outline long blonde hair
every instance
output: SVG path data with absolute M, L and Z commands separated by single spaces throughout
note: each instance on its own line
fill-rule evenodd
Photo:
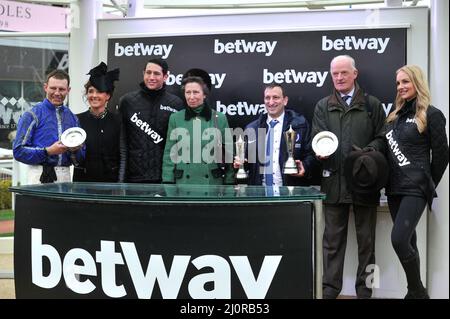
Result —
M 416 109 L 415 118 L 418 129 L 420 133 L 424 132 L 427 126 L 427 120 L 426 113 L 431 101 L 430 91 L 423 72 L 418 66 L 414 65 L 405 65 L 396 71 L 396 75 L 401 71 L 407 74 L 417 93 L 416 98 Z M 397 113 L 401 110 L 405 103 L 405 99 L 400 97 L 398 91 L 397 92 L 395 103 L 395 110 L 387 117 L 386 122 L 392 122 L 398 117 Z

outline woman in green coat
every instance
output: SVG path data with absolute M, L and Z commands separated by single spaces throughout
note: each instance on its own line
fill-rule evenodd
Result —
M 211 185 L 234 184 L 233 171 L 230 164 L 222 165 L 225 157 L 224 150 L 232 149 L 232 137 L 226 116 L 221 113 L 211 109 L 206 100 L 209 90 L 202 78 L 195 76 L 189 76 L 183 80 L 181 88 L 187 105 L 185 109 L 171 115 L 169 120 L 166 145 L 164 150 L 162 180 L 166 183 Z M 232 161 L 232 153 L 230 157 Z

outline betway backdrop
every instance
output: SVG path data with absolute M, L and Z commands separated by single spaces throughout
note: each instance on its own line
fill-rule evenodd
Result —
M 202 68 L 210 74 L 213 85 L 210 100 L 211 105 L 218 111 L 226 114 L 231 127 L 243 127 L 264 111 L 263 93 L 265 85 L 275 83 L 283 85 L 289 98 L 288 107 L 302 113 L 311 122 L 315 104 L 321 98 L 331 93 L 333 87 L 329 67 L 331 59 L 335 56 L 343 54 L 351 55 L 356 61 L 356 65 L 359 71 L 358 82 L 365 91 L 379 98 L 387 113 L 391 110 L 395 95 L 395 71 L 406 63 L 406 28 L 385 28 L 378 29 L 308 31 L 241 33 L 198 35 L 157 36 L 112 38 L 108 40 L 108 64 L 110 68 L 120 67 L 121 77 L 111 104 L 117 105 L 119 98 L 125 93 L 139 88 L 138 84 L 142 81 L 142 72 L 149 59 L 159 57 L 167 60 L 170 67 L 170 75 L 167 81 L 169 90 L 180 96 L 180 85 L 183 73 L 192 68 Z

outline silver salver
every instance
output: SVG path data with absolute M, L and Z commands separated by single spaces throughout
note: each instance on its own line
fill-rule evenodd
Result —
M 87 135 L 85 130 L 79 127 L 73 127 L 64 131 L 61 136 L 61 142 L 67 147 L 73 149 L 71 148 L 76 148 L 80 146 L 85 142 Z

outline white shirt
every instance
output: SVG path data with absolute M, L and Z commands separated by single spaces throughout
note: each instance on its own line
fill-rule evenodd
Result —
M 273 143 L 272 147 L 273 157 L 273 180 L 274 186 L 283 186 L 282 178 L 282 174 L 279 161 L 281 141 L 282 137 L 283 138 L 282 134 L 284 117 L 285 113 L 284 112 L 277 118 L 273 118 L 268 114 L 267 124 L 270 129 L 269 123 L 273 120 L 278 120 L 278 123 L 274 126 L 273 130 Z M 268 134 L 266 134 L 266 144 L 267 142 Z M 263 178 L 263 183 L 265 186 L 265 178 Z
M 355 87 L 353 87 L 353 89 L 347 94 L 340 93 L 341 98 L 343 98 L 345 96 L 350 96 L 351 98 L 349 100 L 345 101 L 345 103 L 346 101 L 348 105 L 350 105 L 352 100 L 353 100 L 354 90 L 355 92 Z

